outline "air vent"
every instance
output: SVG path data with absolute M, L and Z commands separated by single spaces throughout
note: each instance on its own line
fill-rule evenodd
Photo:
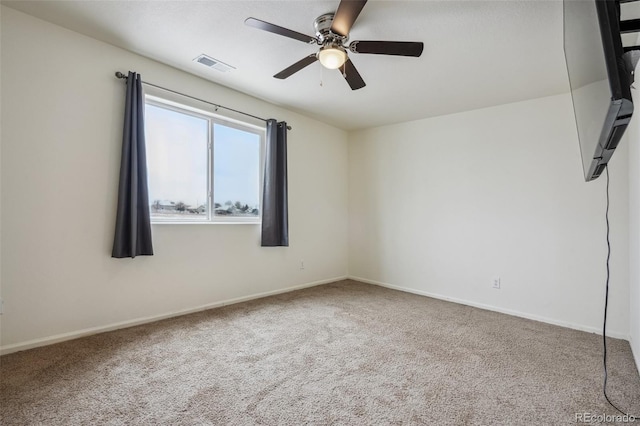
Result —
M 619 125 L 613 128 L 612 133 L 604 149 L 609 150 L 614 150 L 617 146 L 628 124 L 622 124 L 624 125 Z
M 194 59 L 194 61 L 221 72 L 227 72 L 236 68 L 229 65 L 211 57 L 203 54 Z
M 593 179 L 594 179 L 600 176 L 601 173 L 605 170 L 606 164 L 606 163 L 604 164 L 599 164 L 596 168 L 593 174 Z

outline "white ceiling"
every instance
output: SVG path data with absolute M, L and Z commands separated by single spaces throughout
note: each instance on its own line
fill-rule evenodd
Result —
M 352 92 L 339 72 L 326 70 L 317 62 L 285 80 L 273 79 L 274 74 L 315 51 L 318 47 L 245 26 L 244 19 L 253 17 L 314 36 L 313 21 L 319 15 L 336 10 L 339 1 L 236 1 L 2 1 L 4 5 L 175 67 L 209 80 L 316 118 L 344 129 L 364 128 L 458 112 L 566 92 L 568 87 L 562 44 L 562 2 L 558 0 L 542 1 L 486 1 L 482 0 L 412 1 L 369 1 L 351 30 L 350 40 L 378 40 L 423 41 L 425 46 L 422 58 L 356 54 L 349 55 L 368 86 Z M 203 53 L 236 67 L 232 72 L 221 73 L 193 62 L 194 58 Z

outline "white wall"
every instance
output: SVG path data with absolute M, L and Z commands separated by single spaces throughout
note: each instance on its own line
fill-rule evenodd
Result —
M 594 332 L 601 332 L 604 292 L 606 246 L 605 241 L 605 178 L 585 184 L 570 98 L 568 94 L 355 132 L 349 135 L 349 274 L 355 278 Z M 626 145 L 622 145 L 611 162 L 612 277 L 608 334 L 626 338 L 629 334 L 628 239 L 628 177 Z M 501 276 L 502 289 L 490 288 L 493 276 Z
M 2 191 L 1 166 L 2 162 L 1 155 L 2 148 L 1 137 L 1 130 L 0 132 L 0 241 L 2 241 L 2 224 L 1 213 L 2 209 L 1 207 L 2 203 L 1 198 Z M 2 304 L 2 282 L 1 278 L 2 274 L 2 248 L 0 243 L 0 304 Z M 1 64 L 2 62 L 2 57 L 1 53 L 2 47 L 2 33 L 0 30 L 0 80 L 1 82 L 2 68 Z M 2 316 L 0 313 L 0 343 L 2 340 Z M 2 127 L 2 114 L 1 101 L 0 104 L 0 130 Z M 2 98 L 2 86 L 0 83 L 0 101 Z M 2 7 L 0 7 L 0 24 L 2 17 Z M 0 308 L 4 308 L 1 305 Z
M 87 329 L 102 329 L 114 324 L 163 315 L 229 300 L 321 281 L 330 281 L 347 275 L 347 136 L 344 131 L 198 78 L 169 67 L 2 6 L 2 164 L 2 296 L 5 301 L 1 344 L 5 352 L 80 334 Z M 289 134 L 289 178 L 290 248 L 260 248 L 258 225 L 153 225 L 155 256 L 118 260 L 110 258 L 118 181 L 125 85 L 114 77 L 114 71 L 139 71 L 145 80 L 256 115 L 286 120 L 294 128 Z M 305 270 L 299 270 L 299 260 L 305 260 Z
M 629 156 L 629 228 L 630 290 L 630 342 L 638 370 L 640 370 L 640 113 L 640 93 L 632 88 L 632 93 L 636 106 L 636 110 L 625 134 L 626 138 L 623 142 L 628 144 Z
M 6 352 L 124 324 L 230 300 L 343 277 L 348 271 L 355 278 L 592 331 L 600 332 L 604 291 L 604 179 L 584 184 L 569 95 L 559 96 L 355 132 L 348 136 L 340 130 L 125 51 L 44 22 L 2 6 L 1 11 L 1 196 L 0 293 L 6 304 L 0 327 L 0 350 Z M 110 259 L 119 162 L 124 84 L 113 77 L 114 71 L 138 70 L 146 80 L 262 116 L 287 120 L 295 129 L 289 134 L 290 218 L 291 248 L 259 248 L 259 228 L 253 225 L 153 225 L 156 256 L 121 260 Z M 640 265 L 635 261 L 640 253 L 639 195 L 640 159 L 640 127 L 637 120 L 611 163 L 612 189 L 611 219 L 613 252 L 609 333 L 631 339 L 637 361 L 640 353 Z M 490 289 L 495 274 L 502 278 L 502 290 Z M 306 270 L 298 269 L 300 259 L 305 259 Z

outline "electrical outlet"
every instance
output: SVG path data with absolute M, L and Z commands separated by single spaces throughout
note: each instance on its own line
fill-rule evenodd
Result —
M 305 268 L 304 260 L 300 260 L 300 269 L 302 270 L 306 269 Z
M 501 281 L 499 276 L 497 276 L 493 278 L 492 283 L 492 288 L 496 289 L 500 289 L 501 287 Z

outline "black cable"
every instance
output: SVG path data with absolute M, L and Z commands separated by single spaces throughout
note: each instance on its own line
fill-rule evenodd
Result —
M 608 304 L 610 273 L 610 265 L 611 247 L 610 243 L 609 204 L 610 204 L 609 197 L 609 176 L 608 165 L 605 166 L 606 174 L 606 211 L 605 215 L 606 227 L 607 256 L 606 261 L 606 280 L 605 299 L 604 310 L 603 333 L 603 362 L 604 370 L 603 393 L 606 400 L 612 407 L 622 414 L 628 417 L 640 418 L 640 416 L 633 416 L 623 411 L 614 404 L 609 398 L 606 392 L 606 388 L 608 375 L 607 370 L 607 353 L 606 332 L 606 328 Z

